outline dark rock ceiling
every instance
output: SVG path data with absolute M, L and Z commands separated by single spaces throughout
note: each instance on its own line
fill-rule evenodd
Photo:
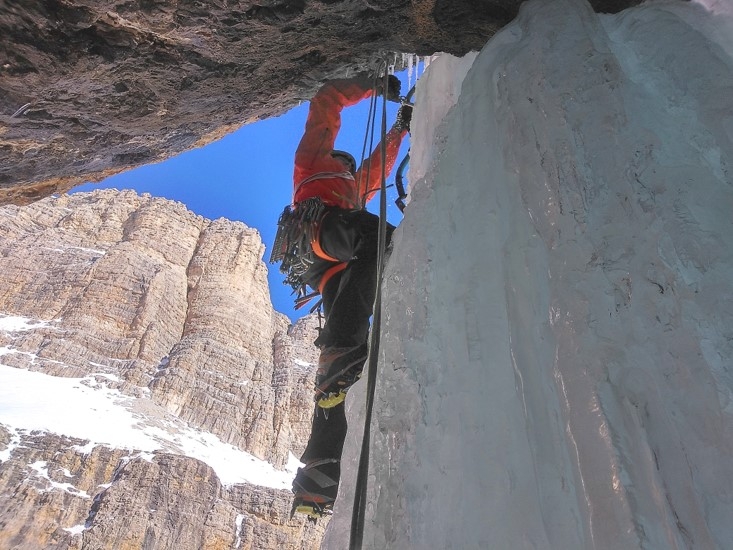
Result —
M 0 204 L 23 204 L 143 164 L 161 160 L 216 139 L 246 123 L 277 115 L 312 95 L 322 80 L 369 68 L 378 59 L 398 53 L 430 54 L 441 51 L 460 55 L 483 46 L 496 31 L 516 17 L 521 0 L 239 0 L 0 0 Z M 640 0 L 598 0 L 591 2 L 597 11 L 616 12 Z

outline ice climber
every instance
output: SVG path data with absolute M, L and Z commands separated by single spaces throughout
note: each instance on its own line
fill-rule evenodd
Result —
M 316 374 L 315 407 L 310 438 L 301 459 L 305 466 L 298 470 L 293 486 L 294 497 L 293 510 L 316 518 L 330 511 L 336 498 L 340 476 L 340 461 L 347 429 L 344 405 L 345 393 L 361 374 L 367 355 L 367 341 L 376 288 L 379 218 L 365 210 L 365 205 L 381 187 L 382 149 L 378 146 L 358 170 L 354 157 L 347 152 L 335 150 L 335 139 L 341 127 L 341 110 L 383 91 L 367 76 L 327 82 L 311 100 L 305 131 L 295 154 L 293 202 L 281 215 L 271 262 L 281 262 L 281 270 L 298 293 L 298 306 L 319 293 L 322 300 L 325 322 L 315 343 L 321 350 Z M 405 103 L 399 109 L 396 121 L 386 135 L 385 169 L 388 174 L 394 166 L 402 140 L 408 132 L 412 111 L 411 105 Z M 400 81 L 390 75 L 385 97 L 390 100 L 399 101 Z M 395 227 L 387 225 L 387 242 Z

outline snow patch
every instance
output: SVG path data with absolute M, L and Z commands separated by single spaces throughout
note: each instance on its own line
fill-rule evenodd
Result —
M 84 445 L 75 445 L 70 447 L 75 451 L 80 453 L 86 455 L 90 454 L 97 445 L 96 443 L 90 441 L 90 442 Z
M 47 321 L 37 320 L 25 317 L 0 314 L 0 331 L 13 333 L 14 332 L 21 332 L 33 330 L 40 328 L 46 328 L 50 326 L 51 321 Z
M 46 247 L 41 247 L 42 249 L 47 250 L 54 252 L 65 253 L 69 251 L 80 251 L 98 256 L 102 256 L 106 254 L 105 250 L 94 249 L 77 246 L 61 246 L 56 248 Z
M 75 496 L 87 499 L 91 499 L 90 495 L 71 484 L 67 483 L 61 483 L 53 481 L 49 475 L 47 463 L 46 461 L 37 461 L 29 465 L 32 470 L 40 477 L 46 481 L 51 488 L 41 490 L 43 492 L 54 490 L 59 490 L 67 492 Z M 70 478 L 74 476 L 66 476 Z
M 13 451 L 20 446 L 21 439 L 17 429 L 9 426 L 4 426 L 10 433 L 11 438 L 4 450 L 0 451 L 0 463 L 9 460 L 11 456 Z
M 42 359 L 35 353 L 17 350 L 12 348 L 8 346 L 3 346 L 0 350 L 0 357 L 7 355 L 21 355 L 30 358 L 30 365 L 36 365 L 37 360 L 41 360 L 47 363 L 51 363 L 60 365 L 64 367 L 68 367 L 69 366 L 60 361 L 48 359 Z
M 235 541 L 234 548 L 237 549 L 241 548 L 242 540 L 241 538 L 242 524 L 245 517 L 243 514 L 238 514 L 235 519 Z
M 101 373 L 97 372 L 99 373 L 93 373 L 88 376 L 93 377 L 101 377 L 109 380 L 113 382 L 119 382 L 121 381 L 120 377 L 114 374 L 106 373 Z
M 63 528 L 63 530 L 68 532 L 73 536 L 80 535 L 88 528 L 83 524 L 79 524 L 74 526 L 66 528 Z
M 125 463 L 129 462 L 136 459 L 140 459 L 150 463 L 154 462 L 155 454 L 150 452 L 140 452 L 135 454 L 122 457 L 120 460 Z
M 91 376 L 80 378 L 61 378 L 0 365 L 0 422 L 15 429 L 36 430 L 88 440 L 87 444 L 74 448 L 88 455 L 97 444 L 139 451 L 133 456 L 152 461 L 154 451 L 160 450 L 192 457 L 207 463 L 215 470 L 222 483 L 228 485 L 245 482 L 281 489 L 289 489 L 298 466 L 291 461 L 285 470 L 277 470 L 271 464 L 222 441 L 214 435 L 191 427 L 179 419 L 166 414 L 162 409 L 154 426 L 135 410 L 136 399 L 109 388 Z M 0 456 L 10 456 L 7 448 Z

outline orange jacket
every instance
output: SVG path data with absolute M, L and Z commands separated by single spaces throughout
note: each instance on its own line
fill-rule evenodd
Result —
M 342 163 L 331 156 L 341 124 L 341 111 L 372 95 L 371 82 L 366 78 L 331 81 L 323 86 L 311 101 L 304 134 L 296 151 L 295 158 L 293 205 L 312 197 L 319 197 L 327 205 L 350 209 L 360 209 L 372 198 L 381 185 L 381 147 L 377 147 L 368 160 L 353 174 L 349 174 Z M 386 135 L 386 174 L 390 173 L 395 163 L 403 137 L 407 134 L 407 130 L 398 130 L 393 127 Z

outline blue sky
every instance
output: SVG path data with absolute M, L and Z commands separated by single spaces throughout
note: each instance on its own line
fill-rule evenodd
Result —
M 148 165 L 113 176 L 97 184 L 88 184 L 75 188 L 73 192 L 83 192 L 101 188 L 133 189 L 137 191 L 182 202 L 195 213 L 211 219 L 222 217 L 243 222 L 259 231 L 267 248 L 264 260 L 268 260 L 276 229 L 277 220 L 284 206 L 290 203 L 292 191 L 292 178 L 294 154 L 303 132 L 308 111 L 308 103 L 304 103 L 281 116 L 247 125 L 220 140 L 201 148 L 184 153 L 160 163 Z M 361 156 L 368 117 L 369 100 L 343 111 L 342 127 L 336 142 L 337 148 L 351 152 L 358 162 Z M 293 309 L 293 300 L 290 287 L 283 285 L 283 275 L 279 273 L 278 266 L 268 264 L 270 288 L 274 307 L 294 320 L 307 313 L 307 307 L 297 312 Z M 388 219 L 396 226 L 401 219 L 401 214 L 395 205 L 396 191 L 392 187 L 388 192 Z M 398 105 L 388 102 L 388 127 L 394 122 Z M 402 93 L 407 93 L 407 73 L 398 74 L 402 82 Z M 379 201 L 377 196 L 369 205 L 369 210 L 376 211 Z M 407 153 L 409 143 L 404 143 L 398 161 Z M 381 120 L 381 99 L 377 117 L 377 131 Z M 394 181 L 394 171 L 388 180 L 388 185 Z

